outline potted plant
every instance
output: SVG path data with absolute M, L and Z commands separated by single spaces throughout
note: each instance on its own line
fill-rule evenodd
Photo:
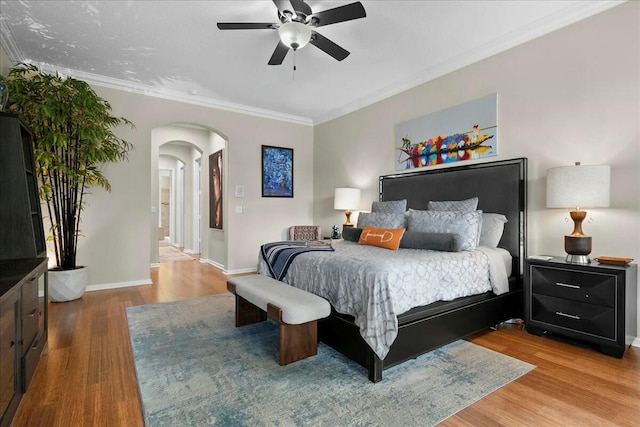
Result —
M 40 198 L 46 205 L 51 235 L 46 239 L 51 241 L 55 254 L 56 266 L 49 271 L 49 296 L 52 301 L 66 301 L 81 298 L 88 282 L 87 268 L 76 265 L 76 259 L 80 220 L 86 201 L 85 197 L 91 187 L 101 187 L 110 192 L 110 184 L 99 168 L 104 163 L 126 160 L 133 145 L 116 136 L 111 129 L 121 125 L 133 125 L 126 118 L 111 116 L 111 105 L 95 93 L 87 83 L 70 77 L 64 78 L 57 74 L 46 74 L 34 65 L 20 64 L 10 70 L 7 77 L 0 76 L 0 81 L 6 85 L 9 93 L 9 100 L 6 110 L 19 116 L 32 131 L 35 164 L 40 186 Z

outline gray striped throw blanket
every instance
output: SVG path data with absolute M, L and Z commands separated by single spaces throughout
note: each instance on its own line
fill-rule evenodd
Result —
M 313 251 L 335 251 L 329 242 L 317 241 L 282 241 L 278 242 L 267 243 L 261 246 L 261 254 L 263 258 L 268 266 L 271 276 L 277 280 L 281 280 L 286 274 L 291 263 L 296 256 L 303 253 Z

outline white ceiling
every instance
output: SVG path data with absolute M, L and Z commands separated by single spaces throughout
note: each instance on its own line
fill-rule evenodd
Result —
M 297 72 L 293 72 L 293 56 L 291 51 L 281 66 L 268 66 L 268 61 L 278 41 L 277 30 L 219 31 L 216 22 L 279 22 L 273 1 L 1 1 L 0 6 L 0 41 L 13 62 L 33 62 L 45 70 L 81 78 L 92 83 L 173 99 L 308 124 L 316 124 L 339 116 L 617 5 L 617 1 L 548 1 L 516 0 L 498 1 L 362 1 L 367 14 L 366 18 L 320 27 L 317 31 L 352 53 L 341 63 L 310 44 L 295 54 Z M 352 1 L 307 0 L 308 5 L 316 12 L 347 4 Z

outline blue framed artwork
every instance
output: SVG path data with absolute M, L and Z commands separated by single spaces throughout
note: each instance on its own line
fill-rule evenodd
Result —
M 488 157 L 497 155 L 498 137 L 497 126 L 497 94 L 493 94 L 439 111 L 398 124 L 395 130 L 396 164 L 396 170 L 404 170 Z
M 262 197 L 293 197 L 293 149 L 262 145 Z

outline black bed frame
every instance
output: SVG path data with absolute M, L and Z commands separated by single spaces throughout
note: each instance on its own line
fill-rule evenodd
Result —
M 385 359 L 381 360 L 366 343 L 361 336 L 352 316 L 340 314 L 333 310 L 331 316 L 320 321 L 318 327 L 319 339 L 368 369 L 368 378 L 374 382 L 382 381 L 382 371 L 388 368 L 471 334 L 486 330 L 506 320 L 523 317 L 524 306 L 522 285 L 526 250 L 526 198 L 527 158 L 466 165 L 381 176 L 379 180 L 380 201 L 407 199 L 407 208 L 426 209 L 428 201 L 459 200 L 477 196 L 479 200 L 478 208 L 484 212 L 505 214 L 508 220 L 499 246 L 508 250 L 513 257 L 512 273 L 509 279 L 510 292 L 496 297 L 492 292 L 445 302 L 438 302 L 422 307 L 418 307 L 398 316 L 399 329 L 397 337 Z

